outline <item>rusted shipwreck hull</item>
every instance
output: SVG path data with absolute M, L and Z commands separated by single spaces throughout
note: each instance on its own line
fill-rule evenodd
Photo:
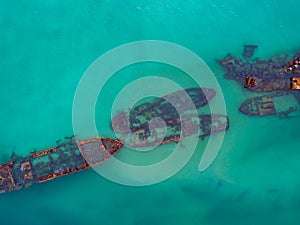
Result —
M 173 142 L 177 143 L 181 141 L 181 137 L 182 138 L 193 135 L 197 135 L 200 139 L 204 139 L 205 137 L 219 133 L 228 130 L 229 126 L 229 118 L 226 116 L 218 114 L 200 114 L 197 119 L 191 115 L 185 115 L 182 119 L 167 121 L 167 126 L 165 131 L 163 123 L 152 124 L 150 129 L 148 124 L 141 124 L 140 127 L 136 127 L 132 133 L 125 133 L 118 138 L 128 146 L 135 147 L 141 147 L 156 146 L 161 144 L 165 144 Z
M 82 140 L 77 140 L 74 136 L 66 139 L 66 142 L 57 144 L 57 146 L 44 150 L 32 153 L 26 157 L 22 157 L 15 154 L 12 155 L 11 161 L 0 165 L 0 193 L 10 192 L 31 186 L 35 183 L 39 183 L 80 171 L 94 166 L 99 164 L 118 152 L 118 151 L 123 145 L 121 142 L 105 138 L 97 138 Z
M 240 112 L 249 116 L 259 117 L 264 116 L 273 115 L 277 115 L 280 117 L 287 117 L 294 113 L 298 111 L 299 104 L 298 103 L 296 99 L 292 94 L 285 92 L 278 92 L 276 93 L 262 96 L 251 98 L 242 103 L 239 109 Z
M 162 118 L 166 121 L 171 122 L 179 118 L 178 111 L 183 112 L 195 108 L 197 109 L 206 105 L 214 98 L 216 94 L 215 90 L 208 88 L 188 88 L 190 89 L 181 90 L 162 97 L 155 100 L 151 102 L 147 102 L 139 105 L 133 108 L 129 113 L 124 111 L 117 114 L 112 120 L 112 126 L 114 131 L 122 133 L 127 132 L 133 131 L 139 128 L 141 125 L 145 123 L 145 117 L 148 121 L 152 118 L 158 117 Z M 176 104 L 176 110 L 173 104 L 171 103 Z M 187 98 L 190 97 L 190 99 Z
M 134 147 L 143 147 L 174 142 L 178 143 L 182 137 L 193 135 L 197 135 L 202 139 L 210 135 L 225 131 L 229 128 L 229 121 L 228 116 L 216 114 L 195 114 L 192 109 L 199 108 L 207 105 L 216 94 L 213 89 L 206 88 L 202 89 L 198 88 L 191 88 L 183 91 L 178 91 L 151 102 L 144 103 L 134 107 L 130 112 L 122 112 L 117 114 L 112 120 L 112 126 L 114 130 L 120 134 L 119 139 L 127 145 Z M 183 94 L 183 92 L 187 93 L 193 101 L 191 103 Z M 155 119 L 160 117 L 160 120 Z
M 265 60 L 257 58 L 253 59 L 246 59 L 235 57 L 229 54 L 223 59 L 217 61 L 220 65 L 226 69 L 225 78 L 232 79 L 237 81 L 250 90 L 255 91 L 261 92 L 281 90 L 298 90 L 294 86 L 293 79 L 299 79 L 300 67 L 298 67 L 300 51 L 296 53 L 293 57 L 294 61 L 286 55 L 278 55 Z M 249 77 L 256 83 L 252 82 L 249 86 Z

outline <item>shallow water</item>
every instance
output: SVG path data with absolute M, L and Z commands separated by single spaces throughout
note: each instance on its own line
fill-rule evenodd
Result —
M 300 169 L 298 145 L 298 132 L 299 118 L 280 119 L 275 116 L 260 118 L 250 118 L 238 112 L 239 105 L 248 98 L 257 94 L 246 91 L 234 81 L 223 79 L 224 70 L 214 61 L 230 53 L 241 56 L 243 43 L 259 45 L 254 57 L 268 58 L 276 54 L 291 53 L 299 49 L 299 34 L 298 11 L 294 1 L 222 1 L 159 1 L 64 1 L 52 0 L 43 3 L 39 1 L 1 1 L 0 10 L 1 40 L 0 44 L 1 92 L 1 138 L 0 145 L 2 161 L 8 160 L 12 150 L 25 156 L 35 148 L 41 149 L 53 146 L 56 140 L 73 134 L 72 123 L 72 104 L 77 85 L 86 68 L 98 57 L 114 47 L 133 41 L 154 39 L 173 42 L 188 48 L 200 56 L 210 67 L 222 88 L 226 103 L 226 109 L 231 123 L 218 156 L 210 167 L 201 174 L 197 169 L 206 141 L 200 141 L 196 152 L 186 166 L 170 179 L 155 185 L 143 187 L 124 186 L 109 181 L 90 170 L 34 186 L 24 190 L 0 196 L 1 224 L 152 224 L 196 224 L 219 225 L 224 224 L 257 225 L 277 224 L 294 225 L 298 224 L 300 205 L 298 170 Z M 142 64 L 118 73 L 107 83 L 99 97 L 96 109 L 96 122 L 100 135 L 115 138 L 109 124 L 112 104 L 118 92 L 128 83 L 144 76 L 157 75 L 173 80 L 184 87 L 192 86 L 193 82 L 176 70 L 163 65 L 149 66 Z M 117 158 L 134 162 L 137 156 L 129 149 L 122 149 Z M 159 151 L 172 151 L 175 144 L 160 147 Z

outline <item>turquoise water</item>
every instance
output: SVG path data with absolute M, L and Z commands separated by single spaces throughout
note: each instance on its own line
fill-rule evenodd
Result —
M 190 49 L 203 58 L 213 71 L 222 88 L 231 125 L 226 135 L 219 155 L 207 171 L 199 173 L 198 166 L 206 141 L 199 143 L 199 148 L 185 167 L 177 174 L 168 180 L 156 185 L 141 187 L 123 186 L 109 181 L 90 170 L 34 186 L 28 189 L 0 196 L 0 225 L 29 224 L 135 224 L 152 225 L 156 224 L 255 225 L 281 224 L 290 225 L 299 224 L 300 199 L 299 191 L 300 183 L 298 172 L 300 168 L 298 144 L 298 125 L 300 120 L 296 118 L 281 120 L 276 117 L 249 118 L 237 112 L 238 107 L 246 98 L 256 95 L 242 89 L 236 82 L 223 79 L 224 70 L 214 61 L 230 52 L 234 55 L 241 55 L 243 44 L 259 44 L 255 56 L 266 58 L 281 53 L 292 53 L 299 48 L 299 35 L 298 10 L 295 1 L 236 1 L 232 0 L 220 1 L 144 1 L 66 1 L 51 0 L 43 3 L 39 1 L 1 1 L 0 10 L 1 40 L 0 44 L 1 92 L 1 162 L 8 160 L 12 150 L 25 156 L 35 148 L 41 149 L 53 146 L 56 140 L 72 134 L 72 103 L 77 84 L 85 70 L 98 56 L 119 45 L 134 41 L 152 39 L 174 42 Z M 136 68 L 136 72 L 130 76 L 114 76 L 105 88 L 99 99 L 102 106 L 108 106 L 104 110 L 98 109 L 96 118 L 99 131 L 103 136 L 115 137 L 109 126 L 110 107 L 118 90 L 126 83 L 145 75 L 144 71 L 153 72 L 186 85 L 190 84 L 184 77 L 172 75 L 174 71 L 165 67 Z M 136 157 L 128 148 L 118 154 L 119 159 L 134 161 L 130 156 Z M 174 145 L 162 147 L 167 150 Z

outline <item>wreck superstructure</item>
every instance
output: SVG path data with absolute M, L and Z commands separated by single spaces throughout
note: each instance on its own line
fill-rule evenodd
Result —
M 44 150 L 30 153 L 27 157 L 23 157 L 13 154 L 11 158 L 11 161 L 0 165 L 0 193 L 8 192 L 28 187 L 35 183 L 40 183 L 59 177 L 80 171 L 97 165 L 106 160 L 118 152 L 118 151 L 123 145 L 121 142 L 105 138 L 95 138 L 83 140 L 78 140 L 73 136 L 65 139 L 67 140 L 63 143 L 57 142 L 57 146 Z

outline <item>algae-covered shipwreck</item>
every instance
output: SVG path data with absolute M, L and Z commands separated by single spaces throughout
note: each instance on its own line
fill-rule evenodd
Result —
M 34 184 L 43 182 L 89 168 L 99 164 L 118 152 L 118 151 L 123 145 L 121 142 L 105 138 L 97 138 L 82 140 L 78 140 L 74 136 L 65 139 L 67 140 L 63 143 L 59 143 L 54 147 L 40 151 L 33 152 L 24 158 L 13 153 L 10 161 L 0 165 L 0 193 L 8 192 L 28 187 Z
M 246 90 L 258 92 L 270 92 L 267 94 L 250 98 L 243 102 L 239 108 L 240 112 L 250 116 L 258 116 L 277 115 L 280 117 L 288 117 L 292 115 L 299 114 L 300 94 L 299 92 L 300 88 L 300 51 L 296 52 L 291 58 L 287 54 L 283 55 L 277 55 L 265 60 L 258 58 L 253 58 L 254 51 L 258 46 L 250 45 L 244 48 L 243 58 L 235 57 L 229 54 L 223 59 L 217 61 L 220 65 L 226 69 L 225 78 L 238 81 Z
M 178 143 L 182 139 L 180 138 L 192 135 L 198 135 L 199 139 L 204 139 L 205 137 L 225 131 L 229 128 L 229 120 L 227 116 L 218 114 L 191 113 L 192 109 L 197 109 L 205 106 L 213 99 L 216 94 L 214 90 L 209 88 L 189 88 L 189 89 L 178 91 L 162 97 L 150 102 L 144 103 L 136 106 L 129 112 L 121 111 L 112 119 L 112 126 L 114 130 L 120 134 L 119 139 L 128 146 L 137 147 L 144 147 L 151 146 L 173 142 Z M 159 118 L 163 120 L 163 122 L 155 119 L 155 118 Z M 188 95 L 192 101 L 187 100 Z

